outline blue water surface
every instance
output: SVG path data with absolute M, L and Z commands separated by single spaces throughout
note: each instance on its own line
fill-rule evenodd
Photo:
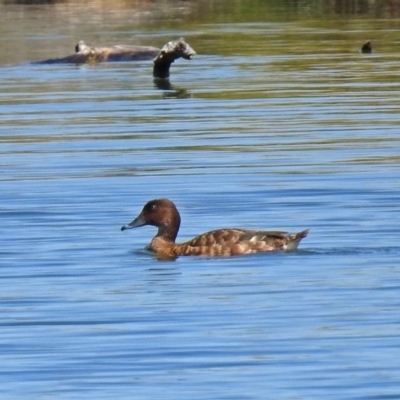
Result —
M 398 83 L 378 78 L 392 72 L 392 63 L 382 54 L 365 59 L 356 53 L 334 57 L 293 54 L 285 48 L 280 56 L 200 55 L 191 61 L 175 62 L 169 89 L 158 88 L 151 76 L 151 62 L 127 63 L 90 66 L 3 66 L 0 87 L 0 179 L 1 183 L 0 320 L 0 394 L 3 399 L 257 399 L 400 399 L 400 296 L 400 231 L 398 221 L 400 198 Z M 166 196 L 176 203 L 183 218 L 179 242 L 218 227 L 281 229 L 293 232 L 312 228 L 296 253 L 273 253 L 230 258 L 180 258 L 171 262 L 159 261 L 144 249 L 156 231 L 152 226 L 120 233 L 120 227 L 133 219 L 147 200 Z M 310 69 L 296 70 L 296 62 L 306 63 Z M 365 63 L 379 71 L 365 75 Z M 291 68 L 279 68 L 277 61 L 290 63 Z

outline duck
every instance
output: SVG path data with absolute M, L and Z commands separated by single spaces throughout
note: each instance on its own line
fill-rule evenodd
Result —
M 192 239 L 181 244 L 175 243 L 181 223 L 181 217 L 175 204 L 170 199 L 162 198 L 151 200 L 146 203 L 138 216 L 130 223 L 121 227 L 122 231 L 147 225 L 155 226 L 159 230 L 147 248 L 159 258 L 176 258 L 180 256 L 220 256 L 224 257 L 251 254 L 260 252 L 287 251 L 292 251 L 296 250 L 301 240 L 308 235 L 309 229 L 293 234 L 281 231 L 264 231 L 234 228 L 228 228 L 213 230 L 199 235 Z

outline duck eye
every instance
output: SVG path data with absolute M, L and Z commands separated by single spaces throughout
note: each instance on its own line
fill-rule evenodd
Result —
M 152 211 L 156 210 L 157 206 L 157 205 L 153 203 L 154 204 L 150 204 L 148 208 L 150 210 L 148 211 Z

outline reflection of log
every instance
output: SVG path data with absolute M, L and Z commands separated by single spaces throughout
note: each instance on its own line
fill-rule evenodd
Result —
M 154 58 L 153 76 L 157 78 L 168 78 L 170 66 L 176 59 L 181 58 L 190 60 L 196 53 L 184 39 L 182 38 L 169 42 L 160 49 L 154 47 L 142 46 L 116 45 L 111 47 L 94 47 L 88 46 L 81 40 L 75 47 L 76 53 L 65 57 L 44 60 L 35 62 L 35 64 L 50 64 L 67 63 L 78 64 L 107 62 L 130 61 L 135 61 L 148 60 Z
M 164 91 L 163 96 L 164 99 L 175 99 L 177 98 L 182 99 L 186 98 L 190 98 L 193 96 L 186 89 L 178 88 L 173 87 L 168 79 L 163 79 L 157 78 L 155 79 L 154 80 L 155 86 L 159 89 Z

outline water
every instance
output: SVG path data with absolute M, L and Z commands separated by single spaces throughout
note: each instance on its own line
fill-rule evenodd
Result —
M 170 87 L 157 86 L 151 75 L 151 62 L 108 64 L 82 67 L 29 65 L 25 61 L 55 56 L 47 45 L 32 49 L 28 41 L 37 40 L 73 48 L 76 32 L 68 33 L 67 27 L 79 27 L 79 10 L 65 3 L 56 15 L 71 22 L 58 30 L 59 20 L 39 26 L 32 23 L 54 8 L 50 5 L 34 7 L 25 15 L 11 4 L 1 6 L 13 19 L 2 39 L 2 80 L 0 84 L 1 243 L 0 252 L 1 330 L 0 394 L 2 398 L 113 399 L 314 399 L 400 399 L 399 314 L 399 162 L 398 63 L 391 21 L 372 20 L 366 25 L 361 18 L 344 22 L 339 18 L 323 28 L 314 20 L 219 23 L 194 22 L 184 36 L 199 54 L 191 61 L 177 61 L 171 68 Z M 120 227 L 133 219 L 147 200 L 166 196 L 175 201 L 182 215 L 180 242 L 213 228 L 235 226 L 295 231 L 312 228 L 297 252 L 288 254 L 263 254 L 230 258 L 180 258 L 173 262 L 160 262 L 144 250 L 155 231 L 151 226 L 120 233 Z M 97 39 L 103 44 L 128 41 L 132 21 L 116 11 L 116 16 Z M 135 25 L 137 35 L 158 46 L 182 33 L 183 26 L 171 28 L 167 23 L 158 29 Z M 371 26 L 378 27 L 377 50 L 371 55 L 360 55 L 356 49 L 371 32 Z M 15 26 L 37 30 L 36 38 L 24 37 Z M 187 10 L 177 6 L 169 21 L 178 21 Z M 16 53 L 11 48 L 17 43 L 27 50 Z

